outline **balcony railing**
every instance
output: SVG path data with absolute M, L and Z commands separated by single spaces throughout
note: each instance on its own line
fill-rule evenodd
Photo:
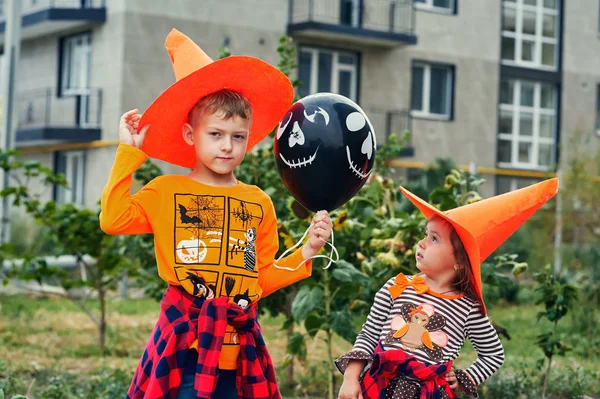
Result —
M 47 9 L 52 9 L 56 8 L 63 9 L 100 9 L 105 7 L 106 0 L 16 0 L 21 2 L 21 7 L 22 15 L 26 15 Z M 0 0 L 0 20 L 5 19 L 5 0 Z
M 102 90 L 98 88 L 79 89 L 71 94 L 57 97 L 53 88 L 26 91 L 16 95 L 16 100 L 18 123 L 17 131 L 33 128 L 99 128 L 101 119 L 102 105 Z
M 413 35 L 415 31 L 415 11 L 411 0 L 289 0 L 289 24 L 292 25 L 310 22 L 341 26 L 363 30 L 385 33 Z

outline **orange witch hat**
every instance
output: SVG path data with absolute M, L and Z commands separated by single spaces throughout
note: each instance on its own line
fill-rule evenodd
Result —
M 186 35 L 173 29 L 166 38 L 165 45 L 172 63 L 176 81 L 157 98 L 153 102 L 144 113 L 139 124 L 139 129 L 146 125 L 151 124 L 141 149 L 149 156 L 192 169 L 196 161 L 194 147 L 185 143 L 182 133 L 182 127 L 188 120 L 188 115 L 193 106 L 203 97 L 223 89 L 227 89 L 239 92 L 248 99 L 252 106 L 253 116 L 247 147 L 247 151 L 267 136 L 290 106 L 293 100 L 294 90 L 290 80 L 276 68 L 257 58 L 246 56 L 231 56 L 214 61 Z
M 418 197 L 402 187 L 399 188 L 405 196 L 422 212 L 427 219 L 436 215 L 448 221 L 456 230 L 467 252 L 471 266 L 474 286 L 483 306 L 483 312 L 487 311 L 483 303 L 480 267 L 482 262 L 499 246 L 507 239 L 530 217 L 546 202 L 555 195 L 558 189 L 558 178 L 553 178 L 527 187 L 443 212 Z

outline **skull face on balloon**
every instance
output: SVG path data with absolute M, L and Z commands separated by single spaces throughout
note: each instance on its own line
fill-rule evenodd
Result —
M 305 97 L 292 105 L 280 122 L 275 137 L 274 150 L 278 170 L 287 188 L 297 201 L 311 211 L 325 210 L 332 211 L 347 202 L 365 183 L 374 166 L 376 149 L 376 141 L 374 129 L 363 111 L 356 103 L 340 95 L 329 93 L 320 93 Z

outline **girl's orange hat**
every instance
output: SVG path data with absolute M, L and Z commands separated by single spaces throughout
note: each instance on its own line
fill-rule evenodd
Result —
M 436 215 L 446 220 L 454 227 L 460 238 L 468 255 L 474 279 L 474 286 L 483 306 L 483 314 L 487 313 L 482 295 L 482 283 L 480 269 L 481 263 L 499 246 L 507 239 L 534 213 L 545 203 L 556 194 L 558 187 L 558 178 L 553 178 L 527 187 L 443 212 L 418 197 L 402 187 L 399 188 L 405 196 L 422 212 L 427 219 Z
M 144 113 L 139 124 L 139 129 L 148 124 L 151 124 L 141 149 L 149 156 L 188 168 L 194 168 L 196 160 L 194 148 L 183 141 L 182 127 L 188 120 L 188 114 L 194 105 L 203 97 L 223 89 L 227 89 L 238 92 L 248 99 L 252 106 L 253 116 L 247 148 L 249 150 L 269 134 L 290 106 L 293 100 L 294 90 L 290 80 L 276 68 L 257 58 L 246 56 L 231 56 L 214 61 L 188 37 L 174 28 L 166 38 L 165 44 L 173 66 L 176 82 L 164 91 L 149 107 Z

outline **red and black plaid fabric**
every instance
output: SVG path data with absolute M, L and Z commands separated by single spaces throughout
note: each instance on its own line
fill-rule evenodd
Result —
M 450 399 L 458 398 L 452 390 L 446 380 L 445 376 L 451 369 L 452 361 L 441 364 L 437 364 L 427 365 L 417 360 L 411 355 L 404 351 L 399 349 L 393 350 L 384 350 L 380 343 L 377 347 L 373 356 L 373 362 L 369 372 L 365 374 L 362 383 L 363 395 L 364 399 L 387 399 L 386 390 L 392 380 L 400 374 L 413 379 L 420 381 L 421 385 L 419 399 L 441 399 L 442 395 L 440 389 L 444 390 Z
M 206 300 L 193 296 L 180 287 L 169 285 L 161 302 L 161 309 L 158 321 L 150 338 L 137 369 L 127 395 L 127 399 L 176 399 L 190 347 L 194 340 L 198 338 L 198 361 L 196 366 L 195 393 L 197 398 L 205 398 L 210 399 L 215 388 L 218 376 L 218 363 L 227 323 L 237 329 L 240 342 L 240 356 L 238 363 L 236 383 L 239 397 L 246 399 L 261 399 L 282 398 L 277 386 L 273 365 L 256 318 L 257 306 L 255 302 L 245 310 L 235 304 L 229 303 L 227 297 Z

